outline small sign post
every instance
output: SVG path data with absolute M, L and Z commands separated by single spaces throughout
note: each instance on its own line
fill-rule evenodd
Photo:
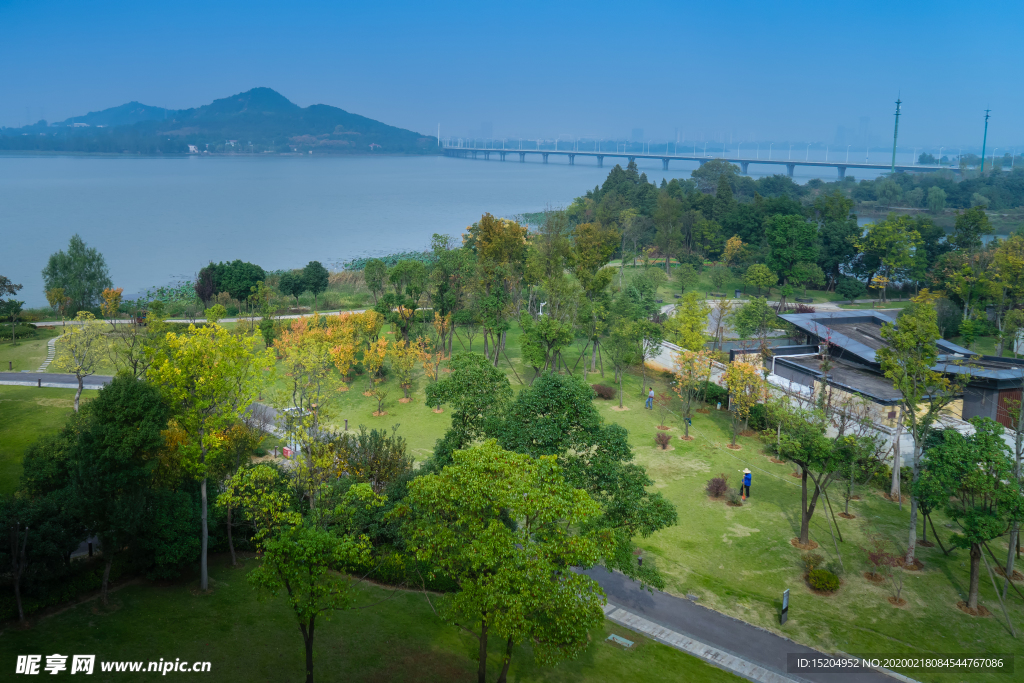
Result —
M 780 626 L 786 623 L 788 616 L 789 599 L 790 589 L 786 589 L 783 594 L 783 601 L 781 614 L 780 619 Z

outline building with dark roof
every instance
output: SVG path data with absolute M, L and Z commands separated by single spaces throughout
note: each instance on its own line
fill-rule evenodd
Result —
M 882 324 L 893 322 L 892 318 L 878 311 L 839 311 L 814 313 L 784 314 L 779 317 L 791 324 L 805 336 L 805 345 L 797 347 L 777 347 L 771 360 L 773 374 L 792 383 L 808 387 L 813 391 L 822 381 L 845 393 L 859 396 L 876 405 L 876 421 L 891 427 L 895 426 L 898 403 L 903 396 L 882 373 L 875 352 L 887 344 L 881 336 Z M 936 339 L 939 355 L 934 370 L 952 376 L 970 375 L 963 394 L 947 408 L 948 417 L 965 421 L 973 417 L 988 417 L 1011 429 L 1016 427 L 1012 414 L 1020 404 L 1024 382 L 1024 360 L 979 355 L 943 339 Z M 821 366 L 826 350 L 830 355 L 832 366 L 826 378 Z

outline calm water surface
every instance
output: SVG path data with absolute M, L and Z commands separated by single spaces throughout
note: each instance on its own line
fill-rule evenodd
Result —
M 331 265 L 356 256 L 426 248 L 433 232 L 458 235 L 485 212 L 505 216 L 563 206 L 603 181 L 609 171 L 588 160 L 573 166 L 562 163 L 478 161 L 440 157 L 271 157 L 107 158 L 10 156 L 0 156 L 0 273 L 25 286 L 19 296 L 29 307 L 46 305 L 40 272 L 50 254 L 65 247 L 74 232 L 105 255 L 113 282 L 128 295 L 191 276 L 207 262 L 240 258 L 270 269 L 300 267 L 312 259 Z M 662 171 L 659 162 L 640 162 L 651 180 L 688 176 L 696 165 L 674 162 L 671 171 Z M 835 172 L 825 171 L 822 177 L 832 180 Z

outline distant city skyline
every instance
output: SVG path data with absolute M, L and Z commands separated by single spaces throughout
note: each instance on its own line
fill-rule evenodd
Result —
M 980 147 L 985 109 L 991 109 L 989 152 L 1024 143 L 1024 95 L 1004 77 L 1013 70 L 992 25 L 1015 27 L 1024 16 L 1020 3 L 993 2 L 982 13 L 964 3 L 864 3 L 855 8 L 815 3 L 650 4 L 640 13 L 607 3 L 523 3 L 502 7 L 463 3 L 398 3 L 354 6 L 320 2 L 273 3 L 180 1 L 169 18 L 165 6 L 143 6 L 118 0 L 88 3 L 11 0 L 0 4 L 0 21 L 6 29 L 0 57 L 6 67 L 0 79 L 0 125 L 14 127 L 41 120 L 56 121 L 133 101 L 175 109 L 194 107 L 257 86 L 271 87 L 301 106 L 324 103 L 431 136 L 454 137 L 635 139 L 638 131 L 643 140 L 794 141 L 882 147 L 891 142 L 895 98 L 904 100 L 899 141 L 908 146 Z

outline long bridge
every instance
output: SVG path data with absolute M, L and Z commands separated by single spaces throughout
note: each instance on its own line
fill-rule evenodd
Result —
M 626 158 L 630 163 L 638 159 L 661 159 L 663 170 L 668 170 L 670 160 L 696 162 L 702 166 L 707 162 L 717 159 L 739 165 L 743 174 L 747 174 L 750 165 L 764 165 L 785 166 L 788 176 L 792 178 L 796 167 L 829 167 L 837 169 L 839 179 L 845 178 L 847 169 L 891 170 L 893 165 L 886 163 L 867 163 L 780 159 L 754 159 L 735 157 L 703 155 L 674 155 L 626 152 L 557 150 L 535 149 L 531 150 L 513 149 L 500 149 L 485 147 L 444 147 L 444 155 L 457 158 L 490 159 L 491 155 L 497 155 L 501 161 L 505 161 L 508 155 L 519 155 L 519 162 L 525 162 L 527 154 L 540 155 L 544 163 L 548 163 L 549 157 L 553 155 L 567 157 L 570 165 L 574 165 L 576 157 L 596 157 L 597 166 L 603 167 L 605 157 Z M 898 172 L 931 172 L 943 170 L 959 172 L 958 167 L 935 165 L 905 165 L 897 164 L 894 169 Z

